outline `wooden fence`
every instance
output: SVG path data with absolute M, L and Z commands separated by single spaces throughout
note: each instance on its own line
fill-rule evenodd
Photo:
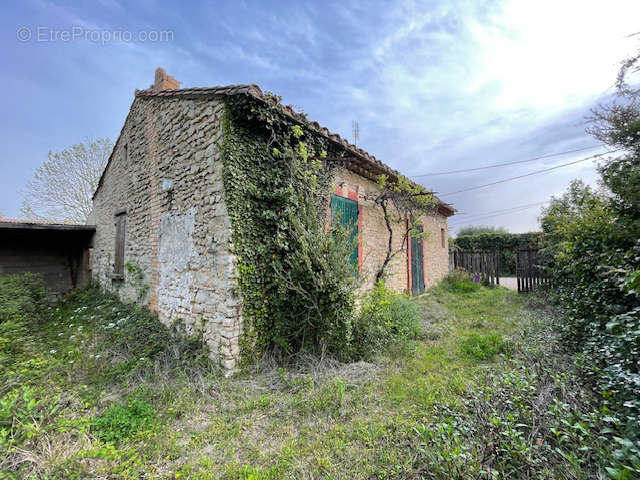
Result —
M 516 253 L 516 271 L 518 292 L 530 292 L 536 290 L 539 286 L 548 284 L 550 280 L 546 275 L 545 271 L 542 267 L 543 260 L 539 249 L 519 249 Z
M 449 269 L 452 270 L 457 268 L 461 268 L 469 272 L 475 276 L 479 276 L 479 279 L 492 285 L 500 283 L 499 271 L 500 267 L 500 256 L 498 251 L 449 251 Z

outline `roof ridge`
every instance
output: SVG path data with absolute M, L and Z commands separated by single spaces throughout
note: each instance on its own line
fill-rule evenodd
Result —
M 397 178 L 402 174 L 363 149 L 358 147 L 336 133 L 321 125 L 316 121 L 309 120 L 306 115 L 296 112 L 292 105 L 283 105 L 275 95 L 267 94 L 256 84 L 232 84 L 224 86 L 198 87 L 190 87 L 157 91 L 152 88 L 141 90 L 135 89 L 135 98 L 151 98 L 182 97 L 186 98 L 210 95 L 222 95 L 226 96 L 239 95 L 247 95 L 278 108 L 281 112 L 296 121 L 305 125 L 312 130 L 322 135 L 326 138 L 342 146 L 345 150 L 374 167 L 378 174 L 387 174 Z M 449 210 L 452 215 L 455 211 L 452 206 L 438 199 L 442 207 Z M 421 185 L 409 180 L 416 185 Z
M 283 105 L 282 103 L 273 101 L 274 96 L 265 94 L 257 84 L 232 84 L 225 86 L 201 87 L 193 87 L 155 91 L 152 88 L 144 90 L 135 90 L 135 96 L 144 98 L 155 97 L 176 97 L 194 95 L 226 95 L 247 94 L 266 102 L 280 109 L 284 113 L 296 120 L 309 126 L 314 130 L 333 141 L 338 143 L 349 150 L 353 153 L 377 165 L 382 169 L 395 176 L 402 175 L 397 170 L 393 169 L 377 158 L 373 155 L 358 147 L 336 133 L 331 132 L 328 128 L 322 126 L 316 121 L 312 121 L 306 118 L 306 116 L 295 111 L 292 105 Z

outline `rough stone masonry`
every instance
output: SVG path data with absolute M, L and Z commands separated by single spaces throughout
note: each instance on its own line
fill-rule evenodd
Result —
M 240 351 L 239 341 L 242 330 L 242 301 L 236 289 L 236 259 L 232 253 L 230 221 L 225 204 L 222 179 L 222 160 L 216 144 L 221 138 L 221 120 L 225 95 L 248 94 L 260 99 L 261 92 L 256 86 L 239 86 L 181 89 L 178 82 L 161 69 L 157 69 L 154 83 L 148 90 L 136 91 L 135 98 L 93 199 L 94 207 L 90 223 L 97 226 L 91 258 L 93 278 L 103 287 L 117 293 L 122 300 L 139 302 L 155 312 L 164 324 L 180 321 L 188 333 L 200 333 L 208 345 L 213 358 L 230 371 L 236 367 Z M 340 170 L 336 176 L 334 193 L 358 201 L 359 262 L 364 288 L 372 287 L 376 265 L 383 260 L 388 236 L 382 214 L 364 199 L 365 193 L 378 187 L 372 180 L 347 169 Z M 424 228 L 432 234 L 423 242 L 424 276 L 427 286 L 445 276 L 448 266 L 447 219 L 454 211 L 443 203 L 436 216 L 423 219 Z M 411 290 L 411 273 L 407 254 L 394 257 L 388 280 L 388 286 L 398 291 Z M 339 142 L 370 161 L 373 168 L 391 170 L 377 160 L 320 127 L 318 133 Z M 119 246 L 124 255 L 124 259 L 117 259 Z M 117 267 L 121 261 L 124 266 L 120 272 Z M 395 235 L 397 243 L 402 235 Z

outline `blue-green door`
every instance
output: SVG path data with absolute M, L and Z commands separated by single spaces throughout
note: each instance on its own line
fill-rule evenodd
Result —
M 355 242 L 358 232 L 358 203 L 353 200 L 332 194 L 330 204 L 332 221 L 337 221 L 339 220 L 342 225 L 351 230 L 351 240 Z M 354 267 L 358 265 L 358 246 L 354 244 L 354 248 L 350 256 L 350 260 Z
M 423 241 L 421 237 L 415 237 L 411 236 L 411 265 L 412 281 L 411 290 L 412 294 L 418 294 L 423 293 L 425 288 L 424 277 L 423 245 Z M 418 229 L 422 232 L 422 227 Z

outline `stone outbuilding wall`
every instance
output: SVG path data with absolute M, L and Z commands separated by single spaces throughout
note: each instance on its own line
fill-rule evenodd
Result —
M 236 267 L 235 259 L 230 252 L 231 228 L 222 190 L 221 159 L 216 144 L 221 134 L 220 121 L 223 110 L 222 102 L 214 99 L 136 98 L 131 109 L 94 198 L 93 222 L 97 225 L 93 255 L 93 275 L 102 287 L 117 293 L 123 300 L 147 304 L 167 326 L 178 319 L 190 334 L 200 329 L 212 353 L 227 369 L 232 369 L 239 352 L 238 340 L 241 329 L 240 299 L 235 294 L 234 283 Z M 122 276 L 115 272 L 116 218 L 120 215 L 126 215 L 124 259 L 125 266 Z
M 29 272 L 41 277 L 51 296 L 55 298 L 62 297 L 74 288 L 87 285 L 90 279 L 89 262 L 89 251 L 95 227 L 91 225 L 57 224 L 44 221 L 0 218 L 0 276 L 18 274 Z

